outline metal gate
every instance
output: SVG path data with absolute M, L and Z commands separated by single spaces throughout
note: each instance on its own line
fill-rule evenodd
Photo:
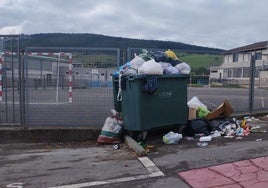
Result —
M 24 107 L 23 87 L 22 83 L 21 60 L 20 47 L 19 49 L 20 44 L 20 40 L 19 36 L 15 35 L 5 35 L 4 37 L 0 34 L 0 40 L 1 46 L 0 53 L 0 126 L 19 126 L 23 125 L 24 121 Z

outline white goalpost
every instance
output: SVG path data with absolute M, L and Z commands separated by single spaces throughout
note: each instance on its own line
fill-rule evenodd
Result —
M 43 58 L 53 60 L 57 60 L 53 62 L 56 63 L 56 67 L 54 63 L 54 70 L 55 71 L 51 70 L 53 74 L 53 71 L 55 76 L 56 76 L 56 86 L 55 103 L 57 104 L 61 103 L 60 101 L 60 97 L 62 94 L 61 92 L 61 95 L 59 91 L 60 85 L 60 67 L 63 66 L 67 68 L 68 72 L 68 95 L 67 92 L 64 98 L 67 97 L 68 99 L 67 98 L 68 103 L 72 103 L 73 99 L 72 101 L 73 94 L 72 93 L 72 88 L 73 84 L 72 80 L 72 53 L 59 52 L 55 53 L 46 53 L 40 52 L 38 53 L 29 53 L 27 54 L 28 56 L 37 57 L 41 59 Z M 66 61 L 65 62 L 63 65 L 62 61 Z M 66 59 L 67 56 L 67 61 Z M 53 68 L 53 63 L 52 66 Z

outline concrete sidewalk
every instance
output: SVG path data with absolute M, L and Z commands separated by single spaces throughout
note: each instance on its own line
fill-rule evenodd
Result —
M 97 145 L 96 141 L 99 134 L 100 130 L 96 129 L 80 128 L 51 128 L 47 129 L 43 128 L 26 129 L 12 128 L 0 128 L 0 163 L 3 167 L 1 173 L 3 174 L 0 186 L 14 185 L 18 182 L 27 187 L 37 187 L 41 185 L 45 187 L 69 185 L 69 188 L 76 183 L 80 187 L 94 183 L 108 182 L 107 184 L 100 187 L 115 187 L 119 188 L 128 187 L 176 187 L 184 188 L 195 187 L 239 187 L 251 185 L 252 188 L 258 187 L 263 182 L 267 183 L 268 136 L 268 132 L 262 133 L 253 133 L 240 139 L 232 138 L 228 139 L 222 138 L 215 138 L 205 147 L 198 147 L 196 144 L 199 140 L 189 140 L 183 139 L 180 143 L 173 145 L 167 145 L 163 143 L 162 138 L 164 133 L 158 132 L 153 134 L 149 134 L 145 144 L 154 146 L 147 155 L 149 162 L 149 167 L 139 161 L 139 156 L 129 148 L 127 144 L 121 144 L 120 149 L 115 150 L 112 145 Z M 268 121 L 261 121 L 251 122 L 250 124 L 256 126 L 261 126 L 268 131 Z M 157 175 L 161 172 L 161 176 L 156 176 L 152 177 L 153 171 L 147 171 L 152 164 L 159 169 Z M 85 141 L 92 141 L 92 143 L 81 143 Z M 46 145 L 39 143 L 51 143 Z M 74 142 L 69 145 L 69 142 Z

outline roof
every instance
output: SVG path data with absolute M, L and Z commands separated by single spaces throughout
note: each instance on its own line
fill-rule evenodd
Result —
M 244 46 L 228 50 L 223 53 L 224 54 L 229 54 L 241 52 L 246 52 L 258 50 L 267 49 L 268 47 L 268 41 L 262 41 L 264 42 L 259 42 Z

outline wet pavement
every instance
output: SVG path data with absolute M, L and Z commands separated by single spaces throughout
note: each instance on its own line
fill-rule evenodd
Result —
M 93 141 L 83 142 L 28 143 L 0 144 L 0 187 L 21 187 L 25 188 L 48 187 L 66 188 L 93 187 L 135 187 L 139 188 L 146 187 L 181 187 L 179 188 L 198 187 L 264 187 L 262 183 L 267 184 L 268 148 L 268 132 L 256 133 L 251 133 L 250 135 L 237 139 L 237 137 L 230 138 L 216 137 L 204 147 L 197 147 L 198 139 L 190 140 L 183 139 L 177 144 L 171 145 L 167 145 L 162 142 L 162 136 L 166 133 L 162 132 L 155 132 L 152 134 L 149 133 L 145 145 L 151 146 L 146 156 L 140 157 L 127 145 L 122 143 L 117 150 L 111 145 L 100 145 Z M 268 131 L 268 119 L 263 119 L 249 122 L 249 125 L 258 126 Z

